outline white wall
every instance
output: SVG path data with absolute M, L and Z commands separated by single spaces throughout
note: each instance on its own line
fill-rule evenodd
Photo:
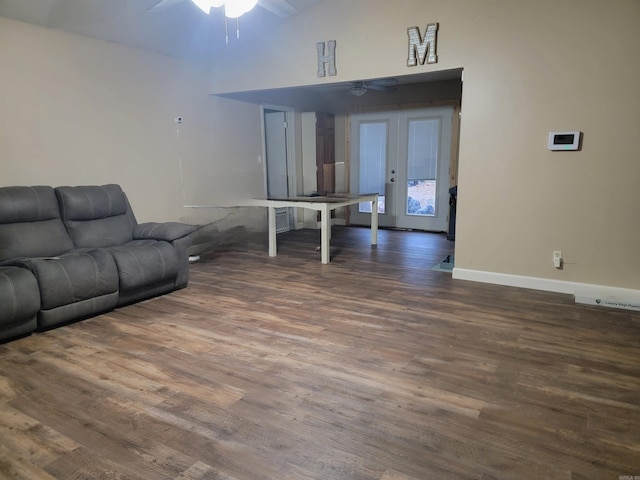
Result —
M 221 92 L 249 90 L 402 75 L 464 67 L 459 176 L 458 219 L 456 238 L 456 268 L 460 272 L 525 277 L 557 281 L 640 289 L 640 188 L 640 110 L 637 106 L 640 81 L 640 2 L 633 0 L 486 0 L 349 0 L 327 0 L 306 12 L 296 16 L 260 43 L 240 52 L 234 49 L 224 60 L 226 68 L 213 75 L 212 91 Z M 437 64 L 407 68 L 407 28 L 418 24 L 422 32 L 430 22 L 439 22 Z M 548 152 L 546 139 L 550 130 L 580 130 L 585 134 L 581 152 Z M 337 40 L 337 77 L 316 78 L 316 41 Z M 563 271 L 552 268 L 552 250 L 563 250 L 565 262 Z

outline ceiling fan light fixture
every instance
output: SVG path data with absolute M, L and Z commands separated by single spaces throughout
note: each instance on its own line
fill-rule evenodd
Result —
M 218 8 L 224 6 L 226 18 L 237 18 L 253 9 L 257 4 L 259 0 L 192 0 L 193 3 L 199 7 L 207 16 L 212 8 Z
M 227 0 L 224 2 L 225 12 L 225 16 L 228 18 L 237 18 L 248 12 L 254 8 L 257 4 L 258 0 Z

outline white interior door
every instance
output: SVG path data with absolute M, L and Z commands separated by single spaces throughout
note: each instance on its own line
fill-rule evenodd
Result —
M 289 196 L 291 191 L 295 191 L 292 172 L 293 166 L 289 159 L 289 146 L 290 140 L 288 134 L 287 111 L 273 110 L 264 108 L 264 143 L 265 159 L 266 193 L 267 197 L 274 197 L 285 198 Z M 290 230 L 294 221 L 292 209 L 288 208 L 282 208 L 276 210 L 276 229 L 278 233 Z
M 453 107 L 440 107 L 435 108 L 355 115 L 351 116 L 351 191 L 361 193 L 378 193 L 380 197 L 378 209 L 380 226 L 435 231 L 448 231 L 449 171 Z M 363 204 L 352 208 L 350 221 L 355 224 L 369 224 L 370 208 Z
M 266 158 L 267 176 L 267 195 L 270 197 L 287 197 L 289 193 L 288 186 L 288 173 L 287 150 L 286 127 L 286 119 L 285 112 L 280 111 L 264 110 L 265 141 Z

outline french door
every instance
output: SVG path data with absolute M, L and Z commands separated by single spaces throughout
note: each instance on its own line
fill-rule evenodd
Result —
M 379 193 L 378 209 L 380 226 L 433 231 L 448 231 L 449 192 L 449 172 L 453 107 L 435 107 L 433 108 L 361 114 L 352 115 L 350 120 L 351 150 L 350 188 L 353 193 Z M 371 207 L 370 203 L 353 206 L 350 213 L 351 224 L 369 224 Z

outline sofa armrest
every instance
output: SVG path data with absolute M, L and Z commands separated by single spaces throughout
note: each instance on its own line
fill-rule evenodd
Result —
M 178 222 L 166 222 L 162 223 L 148 222 L 136 225 L 133 232 L 133 236 L 134 240 L 141 240 L 146 239 L 161 240 L 170 242 L 187 236 L 194 232 L 197 228 L 194 226 Z

